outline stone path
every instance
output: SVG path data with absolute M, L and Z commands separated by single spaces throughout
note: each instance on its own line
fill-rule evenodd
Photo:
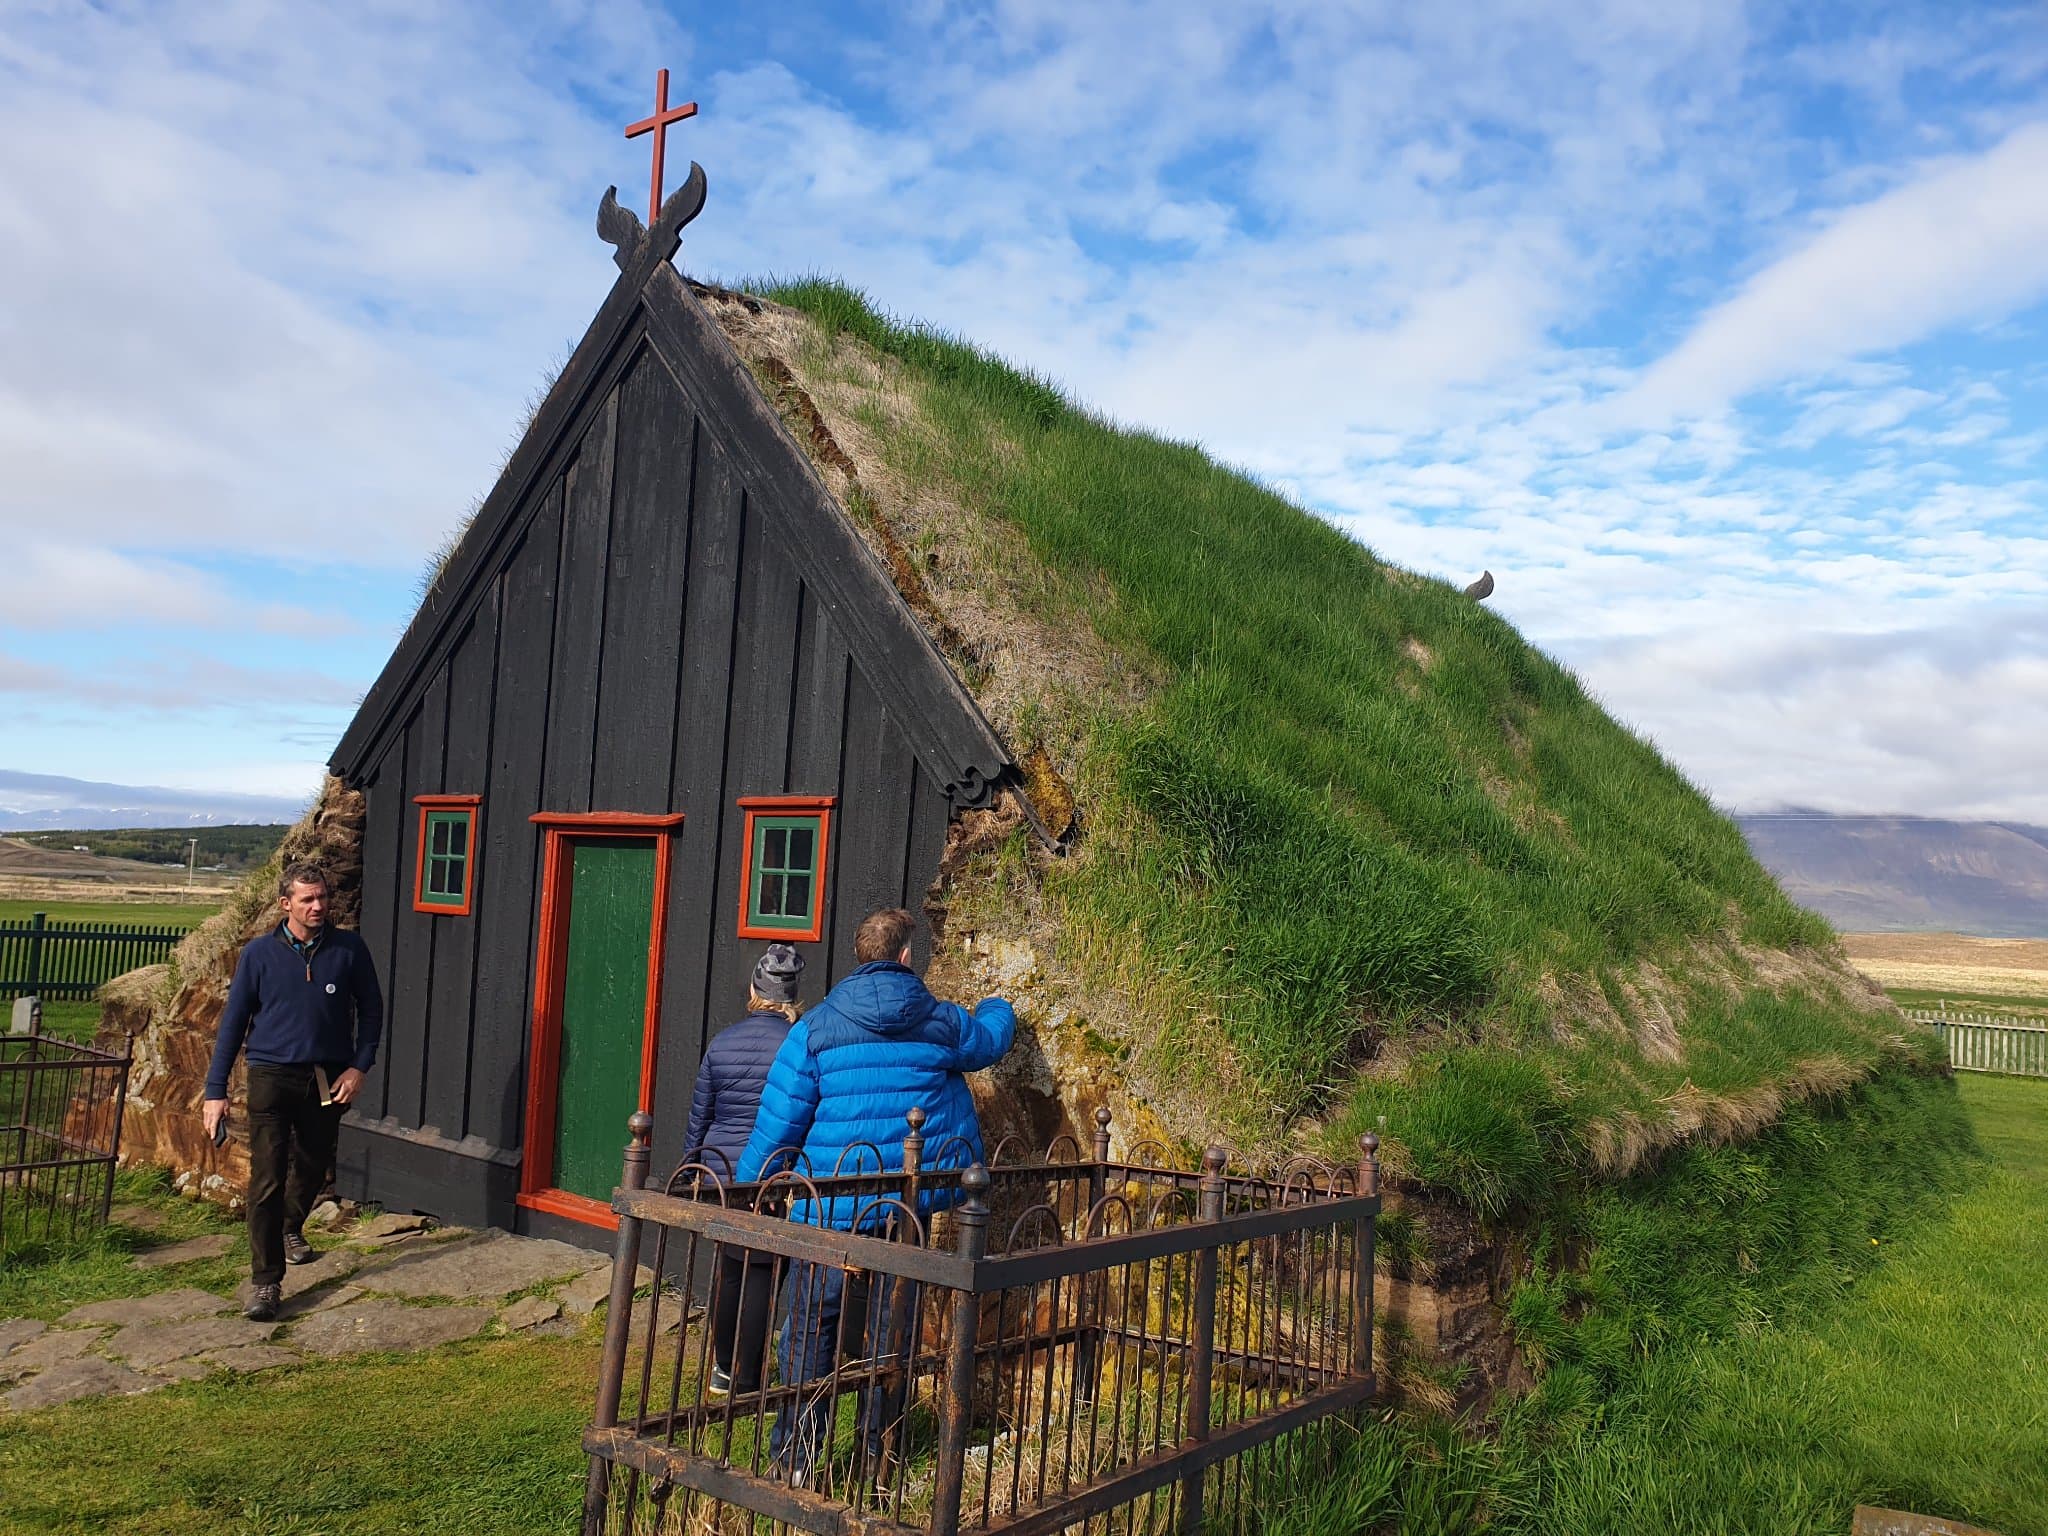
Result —
M 386 1214 L 358 1222 L 311 1264 L 289 1267 L 278 1321 L 257 1324 L 240 1316 L 250 1286 L 231 1297 L 187 1287 L 81 1305 L 55 1322 L 0 1318 L 0 1413 L 28 1411 L 90 1397 L 132 1395 L 223 1371 L 249 1373 L 307 1361 L 386 1351 L 416 1351 L 475 1336 L 495 1323 L 508 1332 L 569 1333 L 608 1289 L 610 1262 L 604 1255 L 548 1240 L 435 1227 L 423 1218 Z M 134 1262 L 142 1274 L 221 1255 L 233 1238 L 215 1234 L 146 1250 Z

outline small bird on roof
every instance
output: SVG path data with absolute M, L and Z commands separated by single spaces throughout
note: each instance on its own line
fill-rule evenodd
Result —
M 1485 570 L 1479 578 L 1464 588 L 1464 595 L 1476 601 L 1483 601 L 1494 592 L 1495 582 L 1490 570 Z

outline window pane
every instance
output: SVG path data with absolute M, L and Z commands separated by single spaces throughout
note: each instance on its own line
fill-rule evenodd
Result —
M 762 877 L 759 910 L 764 917 L 782 915 L 783 890 L 784 882 L 780 873 L 764 873 Z
M 428 864 L 426 886 L 429 896 L 443 896 L 447 894 L 446 875 L 447 866 L 445 861 L 435 858 L 430 858 Z
M 783 913 L 788 916 L 808 918 L 810 912 L 810 900 L 811 878 L 808 874 L 792 874 L 786 878 Z
M 459 852 L 447 862 L 444 880 L 448 892 L 459 897 L 464 891 L 466 884 L 466 857 Z
M 432 815 L 429 819 L 429 838 L 430 852 L 434 855 L 445 855 L 448 849 L 450 827 L 446 818 Z
M 814 829 L 807 827 L 794 827 L 789 832 L 789 857 L 785 867 L 792 870 L 811 870 L 815 867 L 813 857 Z
M 787 834 L 783 828 L 771 826 L 765 830 L 763 868 L 774 869 L 786 868 L 786 850 Z

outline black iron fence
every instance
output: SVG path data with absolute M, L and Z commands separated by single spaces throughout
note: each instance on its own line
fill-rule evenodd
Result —
M 132 969 L 165 961 L 190 927 L 149 927 L 97 922 L 49 920 L 46 913 L 35 913 L 28 922 L 0 923 L 0 997 L 35 995 L 52 1000 L 89 1000 L 103 983 Z
M 110 1207 L 130 1062 L 127 1046 L 118 1055 L 33 1032 L 0 1035 L 0 1255 L 27 1243 L 70 1240 L 106 1220 Z
M 1251 1525 L 1282 1434 L 1363 1403 L 1372 1395 L 1372 1255 L 1377 1196 L 1376 1140 L 1365 1138 L 1356 1168 L 1299 1160 L 1271 1179 L 1232 1176 L 1213 1147 L 1199 1172 L 1169 1167 L 1165 1149 L 1144 1143 L 1113 1159 L 1105 1112 L 1090 1157 L 1064 1136 L 1040 1159 L 963 1167 L 963 1142 L 927 1150 L 914 1113 L 900 1171 L 885 1171 L 878 1150 L 861 1146 L 828 1173 L 787 1166 L 757 1184 L 727 1185 L 720 1169 L 687 1162 L 658 1189 L 646 1188 L 648 1117 L 635 1115 L 626 1160 L 609 1315 L 593 1425 L 583 1439 L 592 1460 L 583 1526 L 588 1536 L 799 1530 L 877 1536 L 1234 1530 Z M 830 1202 L 837 1222 L 814 1218 Z

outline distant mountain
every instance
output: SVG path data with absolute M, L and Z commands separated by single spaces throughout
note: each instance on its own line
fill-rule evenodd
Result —
M 1758 859 L 1777 877 L 1790 896 L 1846 931 L 1945 931 L 2000 938 L 2048 938 L 2048 829 L 2016 823 L 1943 821 L 1909 817 L 1838 816 L 1814 811 L 1735 816 Z
M 296 821 L 304 808 L 304 801 L 279 797 L 114 784 L 0 769 L 0 833 L 68 829 L 117 829 L 238 824 L 281 824 Z

